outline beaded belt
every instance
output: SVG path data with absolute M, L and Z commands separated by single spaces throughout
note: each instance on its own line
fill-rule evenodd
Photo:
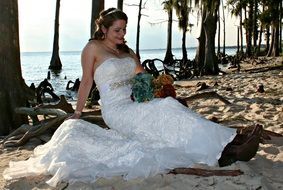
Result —
M 113 90 L 119 87 L 129 85 L 133 83 L 133 80 L 131 79 L 127 80 L 118 82 L 115 82 L 109 85 L 110 89 Z
M 107 91 L 116 89 L 117 88 L 124 86 L 129 85 L 133 83 L 133 80 L 131 79 L 128 80 L 116 82 L 109 84 L 104 84 L 99 87 L 101 88 L 99 88 L 101 93 L 107 92 Z

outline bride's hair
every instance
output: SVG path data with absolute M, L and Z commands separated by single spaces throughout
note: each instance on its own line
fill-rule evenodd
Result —
M 103 26 L 107 29 L 111 26 L 112 26 L 114 21 L 118 20 L 122 20 L 126 21 L 126 23 L 128 22 L 128 18 L 126 14 L 122 11 L 119 9 L 114 8 L 110 8 L 100 12 L 100 15 L 98 19 L 97 18 L 95 22 L 96 24 L 96 30 L 94 33 L 94 37 L 89 40 L 103 40 L 105 37 L 105 35 L 102 30 L 102 26 Z M 125 43 L 117 45 L 117 48 L 125 52 L 129 52 L 129 48 L 126 44 L 126 41 L 123 42 Z

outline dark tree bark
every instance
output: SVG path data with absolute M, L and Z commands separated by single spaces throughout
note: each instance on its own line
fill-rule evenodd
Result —
M 91 20 L 91 29 L 90 34 L 91 38 L 95 37 L 93 36 L 95 31 L 96 31 L 96 26 L 95 21 L 98 17 L 99 19 L 99 14 L 103 9 L 104 11 L 104 0 L 92 0 L 92 5 Z
M 256 51 L 257 55 L 259 55 L 261 51 L 261 45 L 262 39 L 263 27 L 261 24 L 259 34 L 259 38 L 258 45 Z
M 252 54 L 252 42 L 253 26 L 253 6 L 254 8 L 253 2 L 250 1 L 248 15 L 248 19 L 246 19 L 246 54 L 249 56 L 253 55 Z
M 173 16 L 173 12 L 172 7 L 167 10 L 168 15 L 168 19 L 167 36 L 167 47 L 165 56 L 164 61 L 165 64 L 170 65 L 173 61 L 174 60 L 172 52 L 172 26 Z
M 242 18 L 243 20 L 242 15 L 242 9 L 241 7 L 240 13 L 239 17 L 240 15 L 240 50 L 242 54 L 243 51 L 243 23 Z
M 183 30 L 182 33 L 182 52 L 183 56 L 182 61 L 180 66 L 181 68 L 185 66 L 187 62 L 188 58 L 187 56 L 186 43 L 186 34 L 187 30 Z
M 254 6 L 253 21 L 253 44 L 254 50 L 256 50 L 258 37 L 258 0 L 254 0 Z M 254 51 L 255 53 L 258 51 Z
M 139 5 L 138 18 L 137 25 L 137 29 L 136 44 L 136 54 L 139 59 L 140 57 L 139 49 L 140 33 L 140 24 L 141 16 L 142 4 L 142 0 L 140 0 Z
M 219 73 L 219 69 L 216 56 L 215 53 L 215 37 L 216 33 L 217 17 L 217 8 L 214 12 L 210 11 L 208 11 L 207 10 L 206 15 L 203 25 L 204 23 L 205 37 L 205 53 L 204 66 L 201 71 L 202 74 L 210 74 L 215 75 Z
M 272 16 L 273 18 L 271 22 L 272 32 L 271 39 L 271 43 L 267 56 L 279 56 L 279 33 L 280 35 L 279 28 L 279 23 L 281 23 L 281 21 L 279 19 L 279 14 L 280 16 L 279 9 L 280 5 L 279 1 L 274 0 L 272 6 L 271 4 L 272 10 Z
M 223 53 L 225 56 L 226 52 L 226 23 L 224 11 L 224 5 L 223 0 L 220 2 L 222 3 L 222 7 L 223 21 Z
M 206 41 L 205 37 L 205 33 L 203 23 L 203 19 L 205 18 L 206 12 L 204 9 L 202 12 L 202 19 L 200 31 L 200 36 L 196 39 L 198 39 L 198 46 L 196 52 L 195 60 L 198 71 L 199 71 L 203 68 L 205 55 L 205 42 L 206 44 L 205 39 Z M 198 75 L 199 75 L 199 73 L 195 73 Z
M 19 32 L 18 25 L 18 4 L 17 0 L 1 0 L 0 3 L 0 66 L 1 70 L 0 81 L 0 135 L 7 135 L 11 131 L 15 129 L 21 125 L 28 122 L 27 117 L 15 113 L 15 107 L 26 106 L 28 88 L 25 83 L 22 77 L 20 62 Z
M 237 30 L 237 53 L 241 52 L 240 51 L 240 28 L 238 25 Z
M 117 4 L 117 8 L 121 10 L 123 10 L 123 0 L 118 0 Z
M 56 5 L 55 22 L 54 31 L 53 48 L 52 57 L 50 63 L 49 69 L 54 70 L 61 70 L 62 68 L 62 66 L 59 54 L 59 18 L 60 4 L 60 0 L 56 0 Z
M 283 5 L 282 1 L 280 2 L 279 11 L 280 15 L 279 16 L 279 50 L 282 54 L 282 22 L 283 11 L 282 7 L 283 9 L 282 5 Z
M 274 21 L 272 25 L 272 34 L 271 43 L 268 54 L 267 55 L 267 56 L 271 56 L 276 57 L 274 56 L 279 56 L 279 23 L 278 21 Z
M 218 30 L 217 28 L 218 32 L 218 36 L 217 39 L 218 37 L 217 50 L 217 54 L 221 53 L 220 52 L 220 48 L 221 46 L 220 43 L 221 43 L 220 36 L 221 36 L 220 33 L 221 35 L 220 28 L 221 28 L 220 23 L 220 16 L 218 16 L 217 25 L 218 23 Z
M 265 52 L 268 52 L 270 45 L 270 27 L 268 24 L 266 27 L 265 39 L 266 37 L 266 45 Z

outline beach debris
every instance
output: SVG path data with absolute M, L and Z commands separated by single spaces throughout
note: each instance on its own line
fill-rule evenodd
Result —
M 283 137 L 283 135 L 280 134 L 269 130 L 264 129 L 261 135 L 261 143 L 264 143 L 265 140 L 271 140 L 271 137 Z M 253 129 L 253 127 L 232 127 L 237 129 L 237 133 L 242 134 L 247 134 L 251 133 L 251 132 Z M 256 124 L 256 126 L 258 125 L 263 126 L 260 124 Z
M 74 83 L 72 80 L 69 80 L 66 87 L 66 90 L 76 91 L 77 92 L 79 88 L 80 84 L 80 81 L 78 77 L 75 81 Z M 70 88 L 70 84 L 73 84 L 72 88 L 71 86 Z
M 47 79 L 50 80 L 51 78 L 51 76 L 50 78 L 51 74 L 49 70 L 47 74 Z
M 209 88 L 209 86 L 204 82 L 198 82 L 196 86 L 199 87 L 196 91 L 199 91 L 204 90 Z
M 259 84 L 257 88 L 257 92 L 261 93 L 265 92 L 263 84 Z
M 50 94 L 53 100 L 53 101 L 57 101 L 61 99 L 53 92 L 54 90 L 51 84 L 51 82 L 50 84 L 46 78 L 41 82 L 40 83 L 36 89 L 36 93 L 37 101 L 40 105 L 41 104 L 43 103 L 42 96 L 45 100 L 45 93 L 46 93 Z
M 39 108 L 43 109 L 41 108 L 50 108 L 62 110 L 66 112 L 67 113 L 73 113 L 74 111 L 74 110 L 71 104 L 67 102 L 67 101 L 64 95 L 61 95 L 60 97 L 60 101 L 56 104 L 41 105 L 36 107 L 37 109 Z
M 226 87 L 225 90 L 228 91 L 232 91 L 234 90 L 230 87 Z

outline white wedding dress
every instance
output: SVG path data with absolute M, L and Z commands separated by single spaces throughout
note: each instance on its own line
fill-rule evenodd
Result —
M 131 93 L 131 84 L 129 80 L 133 77 L 136 64 L 132 58 L 109 58 L 97 68 L 94 77 L 96 83 L 100 92 L 102 111 L 102 115 L 106 123 L 111 129 L 105 130 L 94 124 L 81 120 L 67 120 L 58 128 L 49 142 L 36 148 L 32 157 L 25 161 L 11 162 L 9 167 L 3 173 L 5 179 L 13 179 L 25 176 L 44 174 L 54 176 L 47 183 L 54 187 L 58 182 L 63 181 L 76 182 L 74 181 L 94 182 L 97 178 L 104 177 L 108 178 L 121 175 L 126 179 L 151 176 L 160 173 L 165 173 L 174 168 L 181 167 L 191 167 L 198 162 L 210 165 L 216 165 L 223 149 L 236 135 L 235 130 L 217 124 L 203 118 L 182 105 L 177 101 L 170 97 L 163 99 L 155 99 L 149 102 L 141 103 L 133 102 L 130 97 Z

